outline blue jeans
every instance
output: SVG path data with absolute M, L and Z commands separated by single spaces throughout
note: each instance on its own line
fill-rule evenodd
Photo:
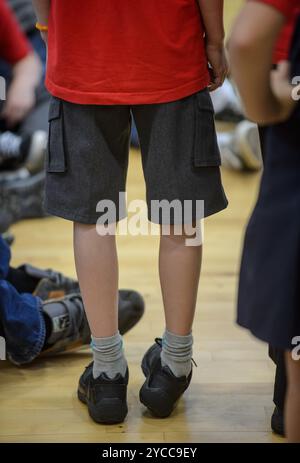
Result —
M 22 364 L 30 362 L 39 355 L 43 347 L 45 339 L 45 323 L 42 314 L 42 302 L 39 298 L 27 293 L 20 294 L 6 279 L 8 272 L 11 255 L 10 250 L 8 246 L 0 235 L 0 336 L 4 336 L 6 343 L 6 349 L 9 359 L 17 364 Z

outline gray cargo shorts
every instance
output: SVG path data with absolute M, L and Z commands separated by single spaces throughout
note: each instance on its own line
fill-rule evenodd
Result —
M 169 224 L 180 222 L 189 223 L 218 212 L 226 208 L 228 203 L 222 185 L 220 171 L 221 160 L 217 143 L 214 119 L 214 111 L 209 93 L 206 89 L 187 97 L 170 103 L 139 105 L 84 105 L 76 104 L 52 97 L 49 112 L 49 140 L 46 161 L 46 183 L 45 206 L 47 212 L 73 221 L 88 224 L 96 224 L 103 211 L 99 211 L 98 203 L 107 200 L 116 206 L 116 222 L 126 216 L 126 205 L 120 202 L 120 192 L 125 192 L 132 116 L 137 127 L 141 148 L 142 163 L 146 186 L 146 196 L 149 220 L 156 223 L 165 223 L 161 213 L 151 212 L 153 202 L 179 202 L 186 211 L 178 220 L 170 214 Z M 197 203 L 203 204 L 202 208 L 197 208 Z

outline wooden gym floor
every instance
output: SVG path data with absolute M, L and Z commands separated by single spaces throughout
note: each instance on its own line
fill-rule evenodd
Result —
M 83 369 L 90 361 L 90 350 L 86 349 L 46 359 L 40 359 L 25 368 L 17 368 L 6 362 L 0 362 L 0 442 L 185 442 L 285 442 L 270 432 L 270 417 L 273 409 L 272 398 L 274 368 L 267 355 L 267 347 L 253 338 L 245 331 L 235 326 L 236 292 L 240 254 L 244 227 L 256 197 L 259 174 L 245 174 L 223 170 L 223 178 L 230 205 L 227 210 L 207 220 L 205 224 L 205 236 L 204 259 L 194 331 L 195 336 L 194 357 L 197 364 L 191 386 L 171 418 L 163 420 L 152 418 L 139 402 L 138 394 L 143 378 L 139 365 L 143 354 L 155 337 L 161 335 L 164 327 L 162 305 L 157 270 L 158 237 L 119 237 L 120 275 L 120 287 L 132 287 L 144 295 L 146 303 L 146 312 L 140 323 L 125 336 L 125 347 L 130 367 L 129 402 L 129 413 L 125 424 L 114 426 L 103 426 L 94 424 L 89 417 L 85 406 L 78 401 L 76 395 L 77 381 Z M 75 275 L 71 240 L 72 228 L 70 223 L 54 218 L 21 222 L 11 228 L 17 239 L 13 247 L 13 264 L 17 265 L 26 262 L 43 267 L 52 267 L 71 276 Z M 144 187 L 138 150 L 132 151 L 128 183 L 128 199 L 144 198 Z M 228 24 L 241 1 L 237 0 L 229 0 L 226 12 Z

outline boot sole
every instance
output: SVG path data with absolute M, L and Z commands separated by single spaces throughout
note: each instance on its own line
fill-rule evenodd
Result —
M 81 402 L 87 405 L 90 417 L 98 424 L 118 424 L 123 422 L 127 416 L 128 410 L 127 404 L 124 404 L 120 399 L 116 398 L 102 399 L 96 408 L 91 405 L 88 400 L 84 391 L 79 388 L 77 392 L 78 398 Z

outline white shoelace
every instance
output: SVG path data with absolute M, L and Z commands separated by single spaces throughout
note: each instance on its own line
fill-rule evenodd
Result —
M 3 160 L 7 159 L 16 158 L 20 155 L 20 146 L 22 141 L 21 137 L 12 133 L 13 132 L 6 131 L 0 135 L 0 163 L 2 159 Z

